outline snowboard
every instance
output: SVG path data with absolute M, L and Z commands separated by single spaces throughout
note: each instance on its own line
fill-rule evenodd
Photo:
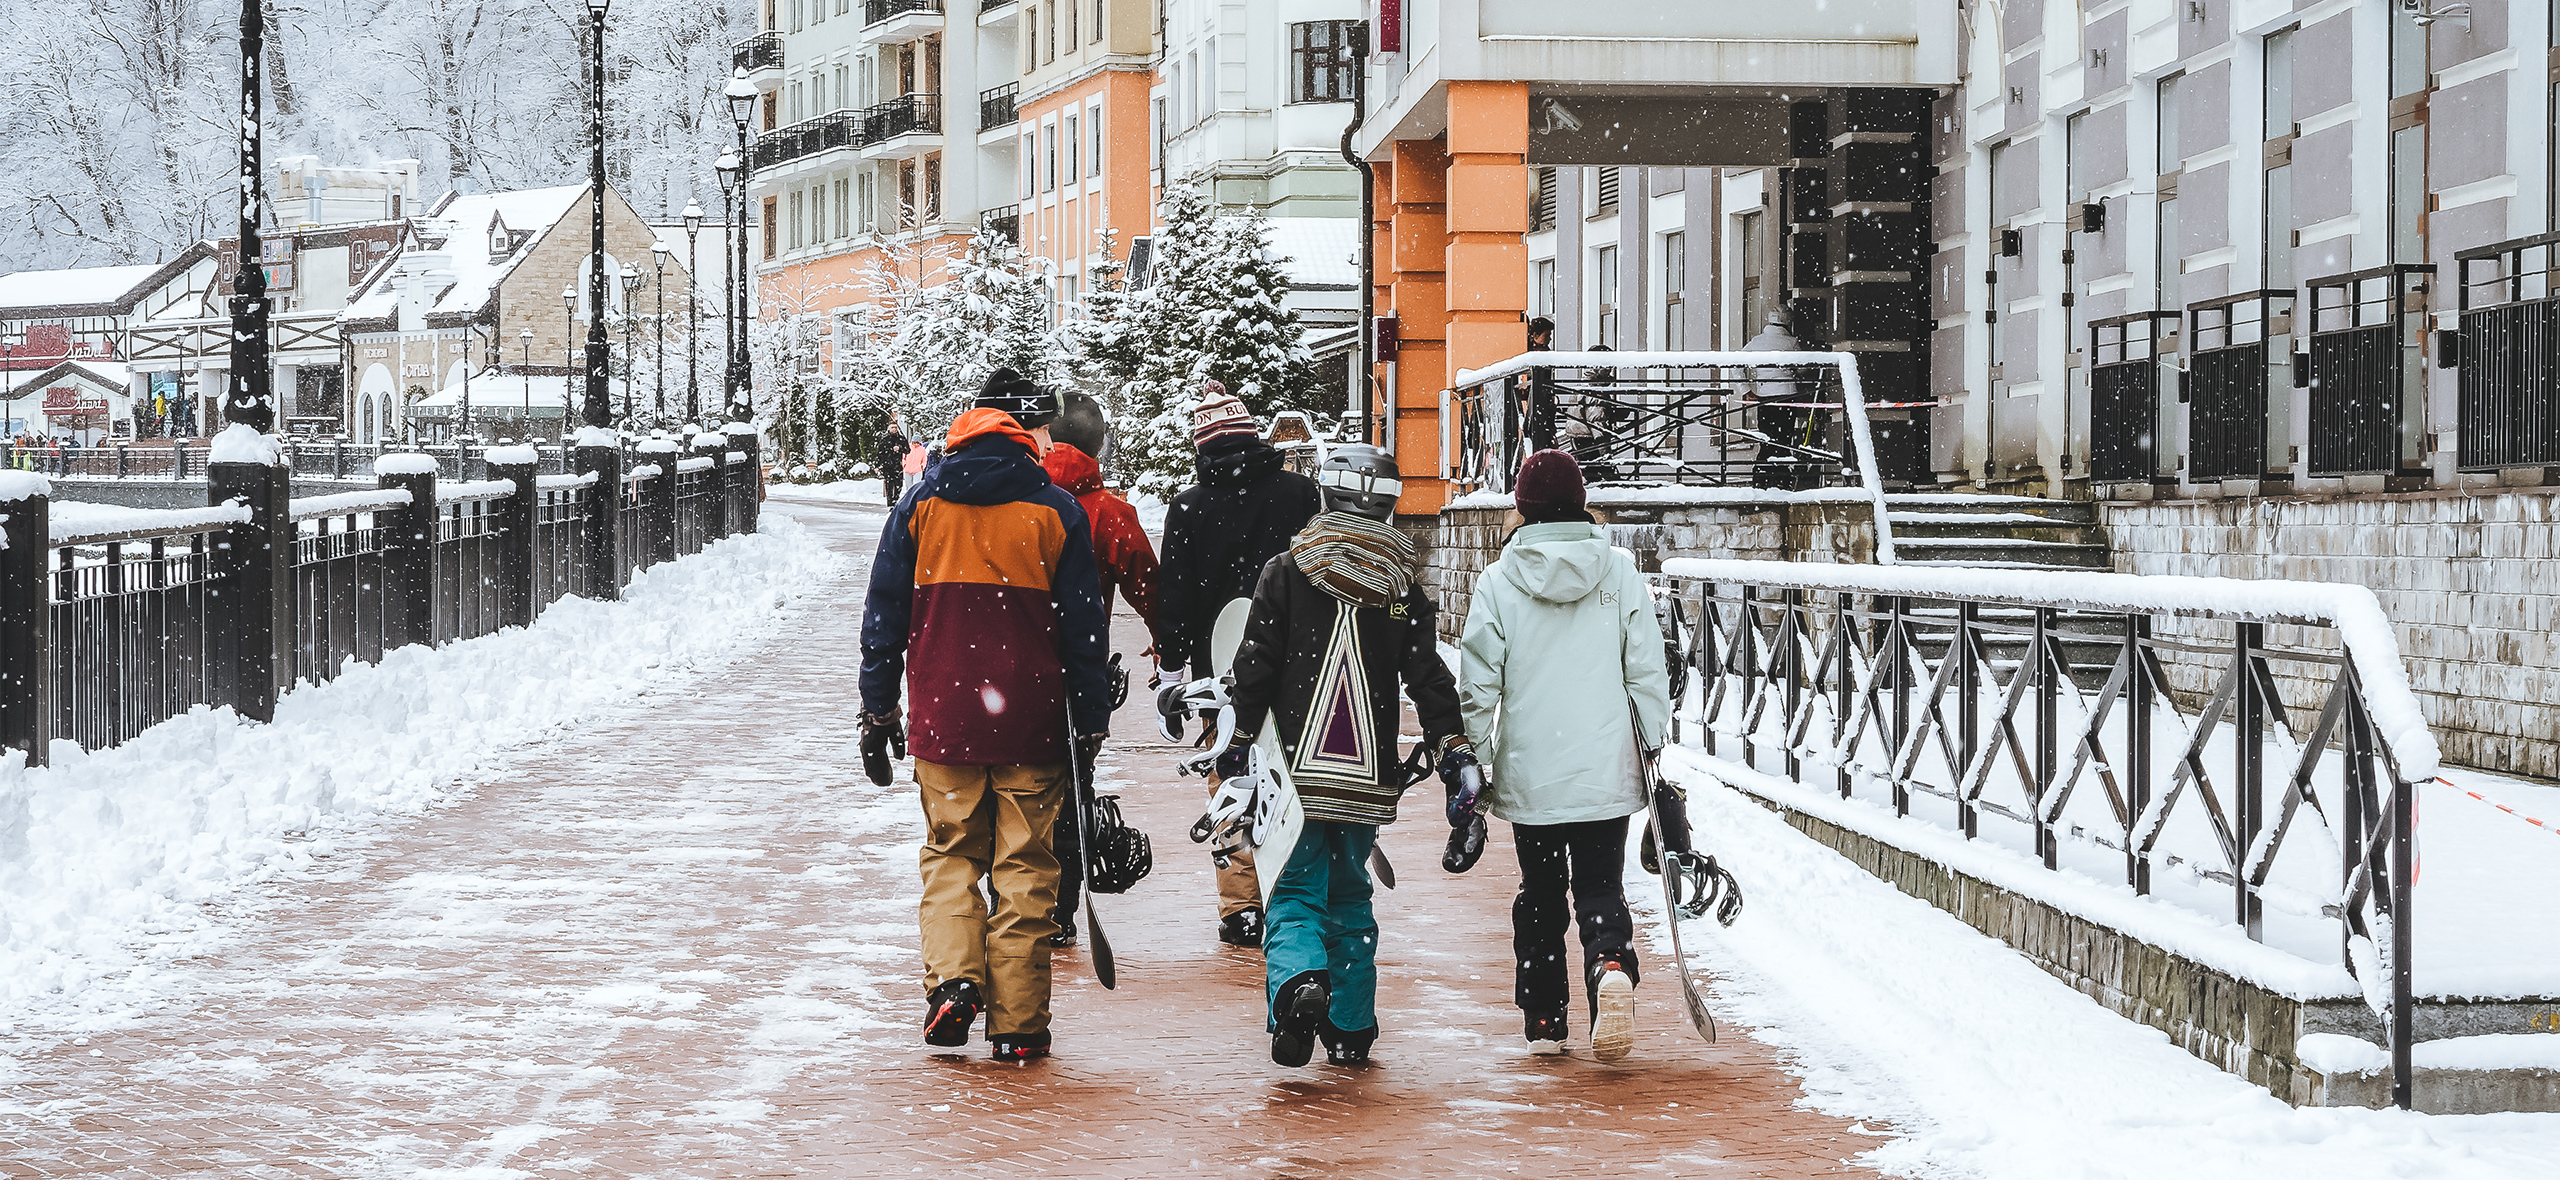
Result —
M 1073 810 L 1076 829 L 1079 834 L 1078 851 L 1082 874 L 1086 925 L 1090 940 L 1090 956 L 1096 980 L 1107 990 L 1116 990 L 1116 965 L 1110 942 L 1095 909 L 1091 853 L 1096 833 L 1091 809 L 1084 801 L 1091 784 L 1084 781 L 1082 762 L 1076 752 L 1080 736 L 1075 726 L 1071 703 L 1066 711 L 1067 757 L 1070 779 L 1067 806 Z
M 1304 809 L 1284 765 L 1285 756 L 1276 737 L 1276 727 L 1267 725 L 1254 744 L 1253 775 L 1260 779 L 1251 843 L 1255 851 L 1256 872 L 1265 906 L 1304 829 Z M 1239 597 L 1228 602 L 1213 626 L 1210 652 L 1215 675 L 1223 681 L 1232 676 L 1234 659 L 1242 644 L 1251 605 L 1250 598 Z M 1368 862 L 1374 877 L 1389 890 L 1396 888 L 1395 872 L 1383 849 L 1373 842 Z M 1222 732 L 1233 732 L 1232 708 L 1223 720 Z
M 1716 1023 L 1705 1005 L 1692 976 L 1683 944 L 1680 926 L 1682 912 L 1678 899 L 1677 872 L 1666 862 L 1658 874 L 1663 892 L 1663 914 L 1672 946 L 1672 955 L 1682 988 L 1686 1017 L 1693 1030 L 1710 1044 L 1717 1040 Z M 1668 848 L 1668 832 L 1662 807 L 1659 771 L 1654 760 L 1645 756 L 1639 737 L 1637 754 L 1647 801 L 1647 820 L 1656 848 Z

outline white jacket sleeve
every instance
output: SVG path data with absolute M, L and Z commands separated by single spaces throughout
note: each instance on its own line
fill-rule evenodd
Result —
M 1460 651 L 1459 688 L 1461 712 L 1468 737 L 1480 761 L 1490 767 L 1497 756 L 1492 745 L 1499 719 L 1507 646 L 1493 585 L 1497 572 L 1490 567 L 1479 576 L 1462 631 Z
M 1648 584 L 1629 558 L 1619 553 L 1615 574 L 1622 591 L 1622 662 L 1627 695 L 1634 705 L 1638 727 L 1638 740 L 1649 750 L 1665 745 L 1670 704 L 1663 635 L 1652 608 Z

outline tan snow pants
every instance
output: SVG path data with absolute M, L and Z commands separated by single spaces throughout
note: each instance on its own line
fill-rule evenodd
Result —
M 1231 856 L 1227 867 L 1215 870 L 1219 896 L 1219 917 L 1223 919 L 1249 909 L 1259 910 L 1263 904 L 1259 879 L 1252 850 L 1241 849 Z M 1213 780 L 1211 793 L 1214 798 L 1215 784 Z
M 1067 765 L 944 766 L 917 759 L 914 766 L 928 828 L 920 859 L 922 895 L 918 910 L 927 990 L 953 978 L 976 981 L 988 1002 L 985 1036 L 1045 1033 L 1050 1025 L 1052 915 L 1060 880 L 1053 832 L 1068 780 Z M 992 909 L 977 885 L 988 878 L 994 895 Z

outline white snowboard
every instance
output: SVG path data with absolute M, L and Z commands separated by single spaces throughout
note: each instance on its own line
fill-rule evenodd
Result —
M 1284 764 L 1284 755 L 1276 737 L 1276 725 L 1266 724 L 1255 742 L 1265 779 L 1262 790 L 1269 793 L 1267 821 L 1256 824 L 1256 838 L 1247 841 L 1253 845 L 1256 870 L 1266 907 L 1275 884 L 1293 852 L 1304 826 L 1304 810 Z M 1213 628 L 1211 650 L 1215 674 L 1223 678 L 1231 675 L 1235 657 L 1241 646 L 1251 605 L 1250 598 L 1236 598 L 1223 608 Z M 1257 813 L 1267 809 L 1258 805 Z

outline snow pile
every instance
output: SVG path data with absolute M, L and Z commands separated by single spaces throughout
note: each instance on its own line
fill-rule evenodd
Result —
M 876 479 L 842 480 L 812 484 L 776 484 L 769 493 L 771 499 L 812 502 L 885 505 L 885 490 L 882 480 Z
M 611 428 L 594 426 L 582 426 L 575 435 L 573 445 L 578 448 L 600 447 L 605 448 L 619 448 L 621 438 Z
M 640 441 L 635 448 L 639 454 L 674 454 L 680 452 L 681 447 L 675 440 L 662 437 L 654 437 Z
M 222 505 L 188 509 L 147 509 L 78 501 L 52 501 L 48 521 L 51 542 L 58 545 L 116 536 L 151 532 L 176 533 L 247 521 L 252 517 L 249 509 L 235 500 Z
M 302 498 L 292 500 L 292 513 L 295 520 L 386 510 L 412 503 L 411 490 L 404 488 L 389 488 Z
M 582 472 L 578 473 L 542 474 L 536 477 L 537 489 L 545 490 L 577 487 L 590 485 L 596 482 L 597 476 L 596 472 Z
M 198 707 L 112 749 L 85 753 L 69 742 L 54 743 L 51 767 L 30 769 L 16 752 L 0 762 L 0 1010 L 70 996 L 91 1007 L 113 1003 L 116 982 L 131 972 L 134 985 L 214 935 L 199 907 L 249 882 L 307 866 L 334 848 L 333 834 L 372 816 L 416 813 L 437 803 L 506 749 L 623 707 L 673 670 L 722 664 L 744 654 L 782 606 L 836 578 L 843 563 L 795 523 L 774 519 L 759 534 L 719 540 L 702 555 L 640 571 L 618 605 L 569 598 L 550 606 L 534 625 L 435 649 L 415 645 L 388 654 L 380 666 L 353 665 L 329 684 L 298 686 L 282 698 L 272 725 L 248 724 L 229 711 Z
M 49 481 L 43 476 L 30 471 L 0 469 L 0 504 L 34 497 L 49 496 L 51 492 Z
M 1784 1054 L 1814 1107 L 1895 1136 L 1858 1161 L 1888 1173 L 1996 1180 L 2118 1180 L 2173 1176 L 2180 1180 L 2268 1180 L 2272 1177 L 2432 1177 L 2503 1180 L 2560 1174 L 2560 1115 L 2499 1115 L 2453 1118 L 2357 1109 L 2297 1109 L 2181 1050 L 2160 1032 L 2114 1016 L 2000 943 L 1877 879 L 1716 780 L 1691 758 L 1673 757 L 1664 768 L 1689 783 L 1699 846 L 1737 874 L 1749 902 L 1733 928 L 1697 919 L 1683 927 L 1692 957 L 1713 969 L 1717 1012 Z M 1628 857 L 1627 897 L 1644 912 L 1652 954 L 1669 953 L 1659 926 L 1660 887 Z M 1669 1001 L 1639 999 L 1650 1020 L 1677 1021 Z
M 282 440 L 275 436 L 263 434 L 244 424 L 235 423 L 227 427 L 212 440 L 207 461 L 214 464 L 244 464 L 275 466 L 283 463 Z
M 514 482 L 506 480 L 482 480 L 478 481 L 454 481 L 440 483 L 436 489 L 438 502 L 442 503 L 510 496 L 515 490 Z
M 486 462 L 492 465 L 532 465 L 540 463 L 539 449 L 529 443 L 515 445 L 491 447 L 485 453 Z
M 433 475 L 441 472 L 440 464 L 433 456 L 422 453 L 407 452 L 381 454 L 374 462 L 373 470 L 376 475 Z

